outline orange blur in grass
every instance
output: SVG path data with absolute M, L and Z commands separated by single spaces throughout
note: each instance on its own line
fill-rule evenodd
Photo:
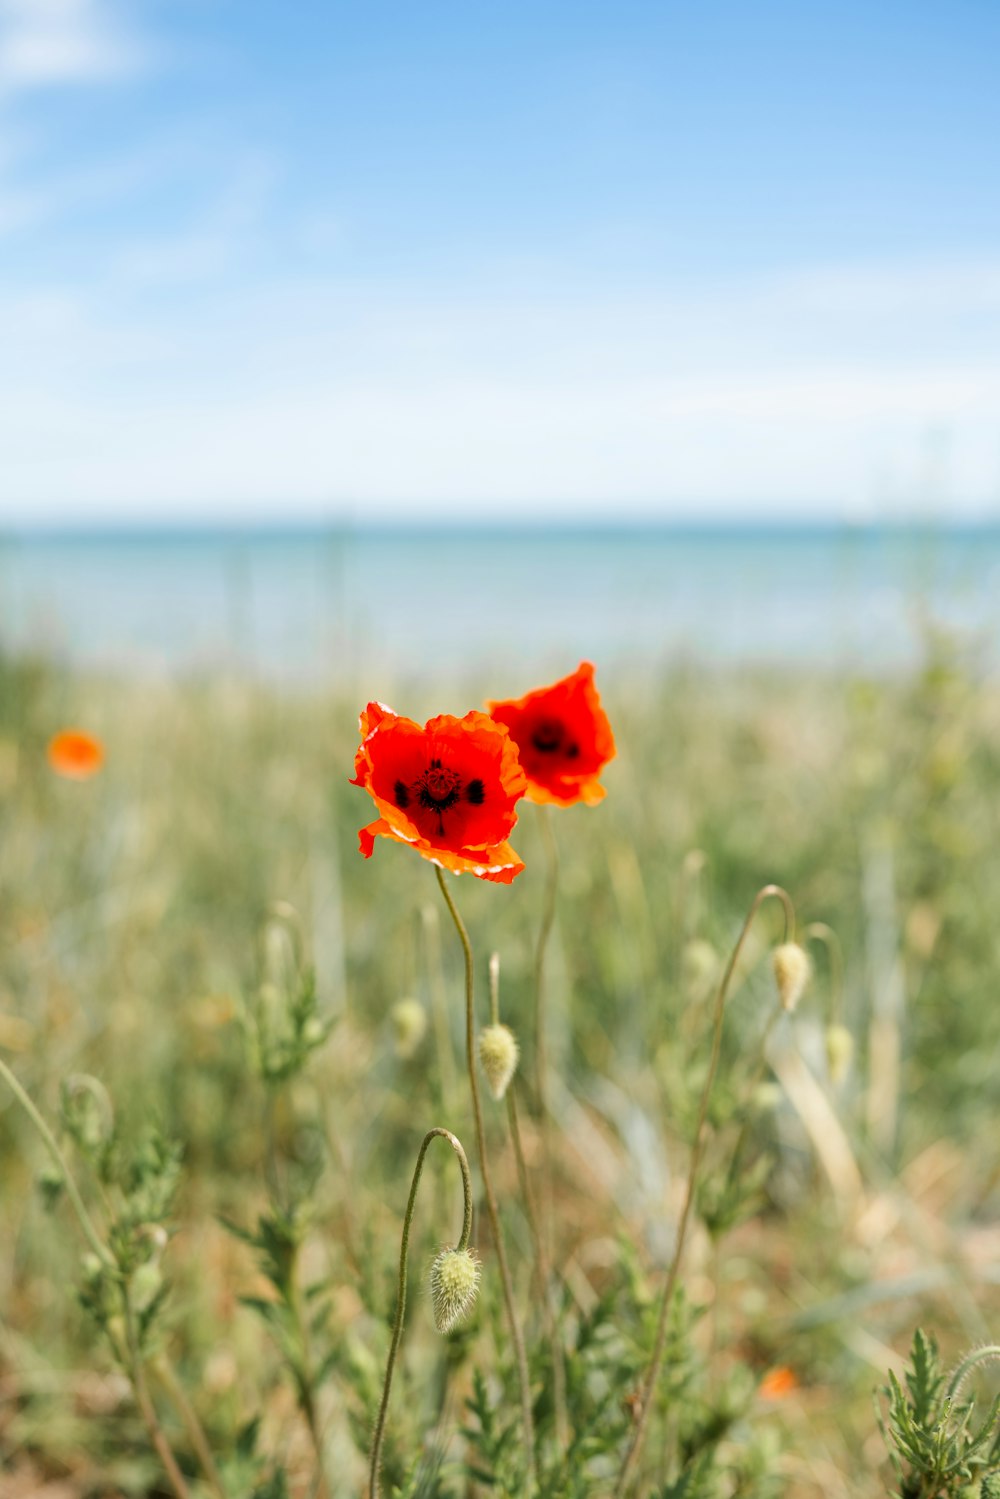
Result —
M 57 732 L 49 742 L 47 753 L 49 764 L 54 772 L 67 779 L 84 780 L 90 778 L 102 769 L 105 757 L 104 748 L 100 740 L 83 730 L 68 728 Z
M 799 1388 L 799 1382 L 793 1370 L 787 1366 L 774 1366 L 764 1377 L 759 1386 L 758 1392 L 763 1399 L 778 1400 L 786 1398 Z

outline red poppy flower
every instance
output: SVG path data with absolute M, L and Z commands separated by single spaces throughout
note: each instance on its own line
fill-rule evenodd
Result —
M 101 769 L 104 761 L 104 749 L 100 741 L 90 734 L 78 729 L 64 729 L 53 736 L 49 743 L 47 753 L 50 766 L 58 774 L 66 778 L 82 780 L 91 777 Z
M 567 806 L 581 801 L 592 806 L 607 794 L 598 779 L 600 771 L 616 753 L 612 730 L 594 684 L 594 666 L 585 661 L 572 674 L 547 687 L 535 690 L 520 699 L 486 703 L 490 715 L 506 727 L 517 744 L 520 761 L 528 780 L 526 795 L 531 801 Z
M 372 855 L 376 835 L 411 845 L 422 856 L 444 868 L 507 884 L 525 867 L 506 840 L 516 821 L 515 803 L 524 794 L 526 781 L 518 762 L 517 748 L 505 729 L 484 713 L 472 711 L 460 719 L 446 714 L 431 719 L 423 727 L 377 703 L 370 703 L 359 719 L 362 743 L 356 755 L 353 783 L 369 791 L 381 816 L 359 832 L 360 849 L 366 858 Z

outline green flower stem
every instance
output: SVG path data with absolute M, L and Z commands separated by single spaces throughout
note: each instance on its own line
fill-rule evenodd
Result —
M 531 1391 L 525 1346 L 515 1309 L 513 1287 L 505 1250 L 498 1204 L 490 1176 L 476 1064 L 474 1005 L 474 968 L 472 950 L 467 930 L 452 897 L 440 866 L 435 867 L 437 880 L 462 945 L 465 962 L 466 1057 L 472 1099 L 480 1167 L 497 1257 L 508 1324 L 516 1358 L 520 1391 L 527 1487 L 526 1496 L 535 1491 L 536 1479 Z
M 950 1402 L 957 1398 L 967 1377 L 973 1368 L 982 1363 L 1000 1361 L 1000 1345 L 988 1344 L 970 1350 L 957 1364 L 947 1385 L 946 1397 Z
M 164 1352 L 152 1361 L 152 1370 L 177 1408 L 210 1488 L 217 1499 L 226 1499 L 225 1491 L 202 1423 L 170 1360 Z
M 158 1420 L 146 1383 L 127 1284 L 120 1282 L 127 1345 L 121 1350 L 139 1410 L 151 1441 L 160 1459 L 177 1499 L 190 1499 L 190 1492 Z M 0 1057 L 0 1073 L 34 1125 L 58 1170 L 85 1237 L 100 1262 L 120 1280 L 118 1264 L 98 1233 L 83 1201 L 68 1163 L 53 1133 L 31 1098 L 7 1064 Z
M 825 946 L 828 957 L 830 973 L 830 1000 L 829 1025 L 841 1024 L 843 1006 L 844 964 L 841 945 L 836 933 L 826 923 L 817 921 L 809 924 L 804 930 L 804 941 L 817 940 Z
M 61 1176 L 62 1180 L 83 1232 L 95 1254 L 104 1266 L 117 1272 L 117 1264 L 109 1250 L 100 1237 L 85 1206 L 65 1156 L 49 1126 L 17 1078 L 4 1061 L 0 1057 L 0 1074 L 6 1082 L 37 1130 Z
M 294 1371 L 299 1401 L 309 1432 L 317 1463 L 316 1491 L 317 1499 L 329 1499 L 330 1491 L 326 1468 L 324 1445 L 313 1387 L 313 1375 L 309 1333 L 308 1316 L 303 1304 L 297 1276 L 297 1268 L 293 1268 L 290 1289 L 290 1305 L 299 1341 L 300 1358 Z
M 446 1112 L 450 1110 L 457 1093 L 457 1073 L 448 1016 L 447 993 L 442 964 L 440 924 L 437 908 L 431 904 L 422 909 L 421 917 L 430 994 L 441 1096 Z
M 785 1012 L 778 1001 L 770 1012 L 758 1050 L 756 1063 L 746 1090 L 748 1105 L 752 1106 L 753 1099 L 768 1067 L 767 1050 L 776 1026 Z M 751 1110 L 749 1106 L 744 1111 L 743 1119 L 730 1155 L 726 1176 L 727 1187 L 731 1187 L 735 1181 L 742 1163 L 742 1154 L 751 1126 Z
M 556 914 L 559 866 L 558 849 L 548 808 L 540 805 L 538 820 L 542 833 L 546 856 L 546 880 L 542 914 L 534 955 L 535 1020 L 535 1087 L 543 1134 L 543 1159 L 547 1160 L 548 1152 L 547 1064 L 545 987 L 544 982 L 546 953 Z
M 536 1258 L 536 1279 L 546 1317 L 546 1328 L 550 1343 L 552 1366 L 553 1403 L 557 1441 L 564 1450 L 568 1443 L 569 1424 L 566 1403 L 564 1351 L 559 1333 L 558 1318 L 553 1303 L 549 1269 L 540 1235 L 539 1219 L 525 1159 L 516 1100 L 515 1088 L 513 1084 L 508 1089 L 506 1096 L 508 1123 L 516 1160 L 519 1180 Z
M 190 1491 L 160 1424 L 147 1385 L 127 1283 L 122 1284 L 122 1300 L 126 1333 L 127 1365 L 135 1398 L 152 1444 L 158 1455 L 177 1499 L 190 1499 Z
M 464 1205 L 462 1232 L 456 1248 L 460 1252 L 468 1249 L 472 1226 L 473 1201 L 471 1175 L 465 1151 L 459 1139 L 444 1127 L 434 1127 L 425 1134 L 419 1150 L 414 1171 L 402 1229 L 395 1315 L 380 1405 L 371 1450 L 368 1493 L 370 1499 L 378 1499 L 380 1458 L 396 1357 L 402 1333 L 407 1289 L 407 1270 L 409 1239 L 417 1191 L 427 1150 L 434 1139 L 440 1137 L 449 1143 L 457 1156 L 462 1173 Z
M 785 909 L 785 941 L 795 929 L 794 907 L 788 894 L 778 885 L 768 884 L 758 891 L 752 902 L 720 983 L 714 1006 L 712 1044 L 708 1071 L 702 1093 L 692 1149 L 684 1201 L 673 1255 L 663 1290 L 652 1356 L 640 1392 L 638 1415 L 614 1492 L 615 1499 L 624 1499 L 631 1486 L 647 1433 L 650 1415 L 665 1353 L 671 1307 L 696 1190 L 698 1173 L 705 1145 L 705 1127 L 710 1099 L 720 1055 L 725 1003 L 735 967 L 757 912 L 764 901 L 772 896 L 780 899 Z

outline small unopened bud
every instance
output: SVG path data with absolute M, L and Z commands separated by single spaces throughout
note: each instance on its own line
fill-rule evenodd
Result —
M 517 1040 L 510 1028 L 502 1023 L 485 1026 L 479 1037 L 479 1057 L 486 1080 L 494 1100 L 502 1100 L 517 1068 L 519 1053 Z
M 447 1333 L 470 1312 L 476 1298 L 480 1277 L 480 1264 L 474 1252 L 468 1249 L 445 1248 L 436 1255 L 430 1269 L 429 1282 L 435 1326 L 440 1333 Z
M 783 1096 L 783 1091 L 777 1083 L 769 1081 L 762 1081 L 755 1089 L 753 1095 L 753 1102 L 760 1113 L 771 1113 L 780 1106 Z
M 845 1078 L 853 1060 L 854 1048 L 854 1037 L 844 1025 L 834 1024 L 828 1027 L 825 1038 L 826 1055 L 830 1078 L 835 1085 L 839 1085 Z
M 83 1276 L 86 1283 L 92 1288 L 97 1286 L 103 1277 L 104 1269 L 101 1261 L 97 1255 L 91 1252 L 87 1252 L 82 1256 L 81 1265 Z
M 414 1055 L 425 1035 L 428 1023 L 426 1011 L 418 1000 L 408 996 L 398 1001 L 393 1005 L 390 1017 L 394 1035 L 394 1043 L 397 1056 L 403 1059 L 408 1059 Z
M 711 943 L 702 938 L 693 938 L 684 945 L 681 958 L 682 981 L 686 992 L 691 999 L 703 998 L 717 977 L 719 970 L 719 957 Z
M 980 1499 L 1000 1499 L 1000 1474 L 994 1473 L 983 1477 L 980 1488 Z
M 133 1310 L 141 1313 L 149 1308 L 161 1291 L 163 1284 L 162 1273 L 156 1261 L 148 1261 L 137 1268 L 131 1278 L 130 1287 Z
M 808 983 L 811 973 L 811 961 L 805 950 L 798 943 L 786 942 L 776 947 L 772 953 L 772 963 L 780 1002 L 783 1009 L 789 1013 L 794 1011 Z

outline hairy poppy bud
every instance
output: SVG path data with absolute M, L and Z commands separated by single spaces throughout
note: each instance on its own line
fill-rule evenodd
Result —
M 844 1025 L 834 1024 L 828 1027 L 825 1039 L 827 1062 L 831 1080 L 836 1086 L 843 1081 L 850 1067 L 854 1051 L 854 1040 L 849 1030 Z
M 518 1043 L 511 1029 L 503 1024 L 492 1024 L 482 1030 L 479 1040 L 479 1057 L 492 1097 L 498 1101 L 503 1099 L 517 1066 L 519 1054 Z
M 794 1011 L 808 983 L 811 973 L 811 962 L 805 950 L 796 942 L 785 942 L 772 951 L 772 963 L 781 1006 L 788 1014 Z
M 435 1256 L 430 1269 L 429 1282 L 435 1326 L 439 1332 L 446 1333 L 468 1314 L 474 1303 L 477 1294 L 480 1276 L 480 1264 L 474 1252 L 468 1249 L 447 1248 L 442 1250 Z
M 982 1480 L 980 1488 L 980 1499 L 1000 1499 L 1000 1474 L 994 1473 L 985 1476 Z
M 408 1059 L 414 1055 L 425 1035 L 428 1023 L 426 1011 L 416 998 L 407 997 L 398 1001 L 393 1005 L 390 1017 L 394 1035 L 395 1050 L 398 1057 Z

